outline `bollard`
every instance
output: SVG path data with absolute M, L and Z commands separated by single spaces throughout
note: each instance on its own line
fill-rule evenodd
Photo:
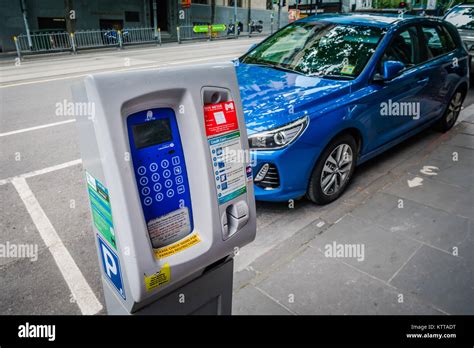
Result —
M 177 30 L 177 36 L 178 44 L 181 44 L 180 33 L 180 28 L 178 25 Z
M 117 31 L 118 35 L 118 39 L 119 47 L 121 50 L 123 45 L 122 38 L 122 34 L 120 30 Z
M 18 39 L 15 35 L 13 38 L 15 45 L 17 53 L 18 58 L 21 62 L 22 58 L 21 53 L 18 42 Z
M 210 25 L 208 25 L 208 41 L 212 41 L 212 26 Z
M 162 44 L 161 33 L 161 29 L 159 28 L 157 28 L 158 34 L 158 40 L 160 47 Z
M 72 31 L 70 34 L 70 38 L 71 46 L 73 54 L 76 54 L 76 50 L 75 39 L 74 34 Z

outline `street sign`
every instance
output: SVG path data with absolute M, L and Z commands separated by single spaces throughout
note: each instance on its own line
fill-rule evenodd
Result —
M 100 254 L 104 271 L 104 273 L 114 286 L 120 295 L 125 299 L 125 291 L 123 285 L 122 277 L 121 272 L 120 265 L 118 257 L 110 247 L 97 235 L 99 246 Z
M 208 26 L 206 25 L 197 25 L 193 27 L 193 31 L 196 33 L 207 33 L 208 31 Z M 214 32 L 218 32 L 225 31 L 226 29 L 226 25 L 224 24 L 213 24 L 215 25 L 211 25 L 211 31 Z

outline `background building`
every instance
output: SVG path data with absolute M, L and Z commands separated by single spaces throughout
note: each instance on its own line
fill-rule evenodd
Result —
M 228 24 L 234 21 L 234 1 L 237 6 L 237 20 L 243 24 L 243 30 L 247 32 L 249 20 L 262 20 L 264 24 L 264 30 L 270 30 L 273 15 L 274 29 L 277 29 L 277 7 L 271 0 L 196 0 L 190 1 L 166 0 L 0 0 L 0 51 L 7 51 L 15 49 L 12 36 L 22 34 L 26 34 L 24 13 L 31 33 L 58 31 L 69 31 L 101 29 L 118 29 L 136 27 L 154 27 L 155 18 L 157 25 L 161 30 L 164 39 L 174 37 L 176 33 L 176 26 L 216 23 Z M 288 24 L 288 6 L 284 6 L 281 11 L 280 21 L 282 26 Z M 189 7 L 181 5 L 189 2 Z

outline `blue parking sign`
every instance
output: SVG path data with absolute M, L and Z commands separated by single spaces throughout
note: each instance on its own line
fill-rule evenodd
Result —
M 111 282 L 123 298 L 126 299 L 125 292 L 122 279 L 120 265 L 118 257 L 110 247 L 97 235 L 100 253 L 102 262 L 103 270 L 106 276 Z

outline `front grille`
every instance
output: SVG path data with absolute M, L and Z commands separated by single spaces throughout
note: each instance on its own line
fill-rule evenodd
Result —
M 268 171 L 265 176 L 261 181 L 255 182 L 255 184 L 259 187 L 266 189 L 274 189 L 279 187 L 280 186 L 280 182 L 279 175 L 277 167 L 273 164 L 269 164 L 269 168 Z

